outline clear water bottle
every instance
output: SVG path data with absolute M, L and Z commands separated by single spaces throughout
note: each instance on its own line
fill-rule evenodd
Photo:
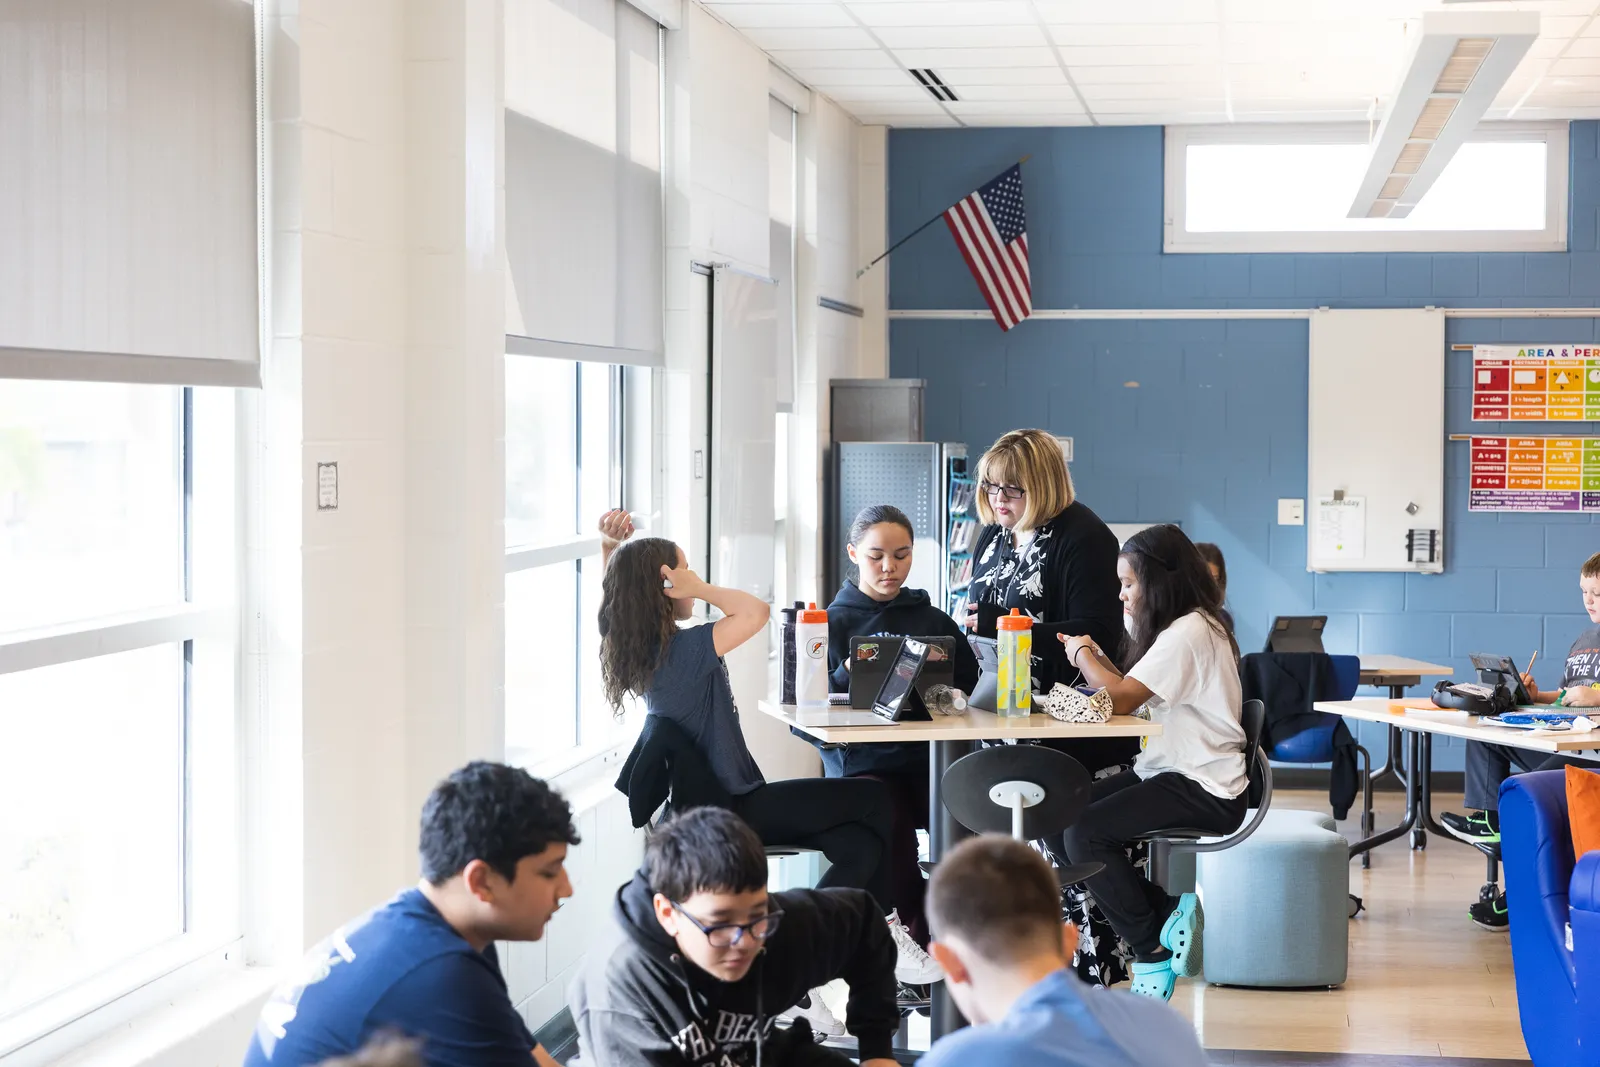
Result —
M 1031 699 L 1031 631 L 1033 620 L 1013 607 L 1009 614 L 997 619 L 997 643 L 998 659 L 996 713 L 1002 717 L 1026 717 L 1032 714 Z
M 929 686 L 922 696 L 930 714 L 952 716 L 965 714 L 968 706 L 967 696 L 959 689 L 940 684 Z

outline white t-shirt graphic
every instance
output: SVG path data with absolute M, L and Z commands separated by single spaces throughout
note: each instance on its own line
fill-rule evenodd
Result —
M 1162 735 L 1150 737 L 1133 768 L 1142 780 L 1173 771 L 1194 780 L 1210 793 L 1221 798 L 1233 798 L 1244 792 L 1248 785 L 1243 750 L 1245 735 L 1240 721 L 1242 697 L 1238 667 L 1228 638 L 1201 612 L 1193 612 L 1177 620 L 1158 636 L 1151 648 L 1127 673 L 1155 694 L 1144 706 L 1152 721 L 1162 726 Z

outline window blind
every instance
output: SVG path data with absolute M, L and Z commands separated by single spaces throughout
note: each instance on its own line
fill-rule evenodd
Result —
M 259 385 L 259 270 L 256 15 L 248 0 L 0 0 L 0 376 L 209 385 Z
M 663 359 L 661 120 L 659 26 L 632 6 L 619 0 L 506 0 L 506 146 L 507 352 L 657 367 Z

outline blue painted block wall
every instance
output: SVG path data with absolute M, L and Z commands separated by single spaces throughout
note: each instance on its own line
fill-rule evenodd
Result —
M 975 453 L 1015 426 L 1038 426 L 1075 439 L 1073 471 L 1080 497 L 1109 522 L 1178 521 L 1194 539 L 1217 541 L 1229 561 L 1230 599 L 1243 648 L 1259 648 L 1274 614 L 1327 613 L 1329 651 L 1391 653 L 1451 664 L 1465 678 L 1470 651 L 1501 652 L 1522 661 L 1537 647 L 1541 685 L 1554 686 L 1567 647 L 1586 624 L 1577 589 L 1578 566 L 1600 547 L 1600 528 L 1587 516 L 1468 513 L 1466 444 L 1446 444 L 1445 574 L 1312 574 L 1306 571 L 1306 528 L 1276 525 L 1276 499 L 1306 496 L 1308 327 L 1304 320 L 1034 320 L 1004 334 L 992 322 L 896 319 L 890 329 L 891 374 L 927 380 L 925 423 L 929 439 L 966 442 Z M 1159 128 L 895 130 L 890 139 L 890 234 L 909 231 L 1022 155 L 1033 154 L 1024 171 L 1035 299 L 1038 308 L 1505 307 L 1507 317 L 1447 320 L 1448 343 L 1600 341 L 1594 320 L 1516 318 L 1516 307 L 1600 306 L 1600 161 L 1596 157 L 1597 122 L 1572 123 L 1569 252 L 1545 254 L 1166 255 L 1162 253 L 1162 132 Z M 890 259 L 890 307 L 897 309 L 981 309 L 984 304 L 947 231 L 933 226 Z M 1503 433 L 1507 426 L 1469 421 L 1470 354 L 1446 353 L 1446 432 Z M 1600 433 L 1600 425 L 1517 425 L 1522 433 Z M 1435 766 L 1460 770 L 1462 748 L 1441 738 Z M 1363 727 L 1360 736 L 1381 762 L 1386 745 L 1381 731 Z

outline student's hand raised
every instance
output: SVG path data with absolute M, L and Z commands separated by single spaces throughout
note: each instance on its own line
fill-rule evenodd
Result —
M 602 546 L 610 550 L 630 538 L 635 531 L 631 516 L 625 509 L 614 509 L 602 514 L 597 527 L 602 537 Z

